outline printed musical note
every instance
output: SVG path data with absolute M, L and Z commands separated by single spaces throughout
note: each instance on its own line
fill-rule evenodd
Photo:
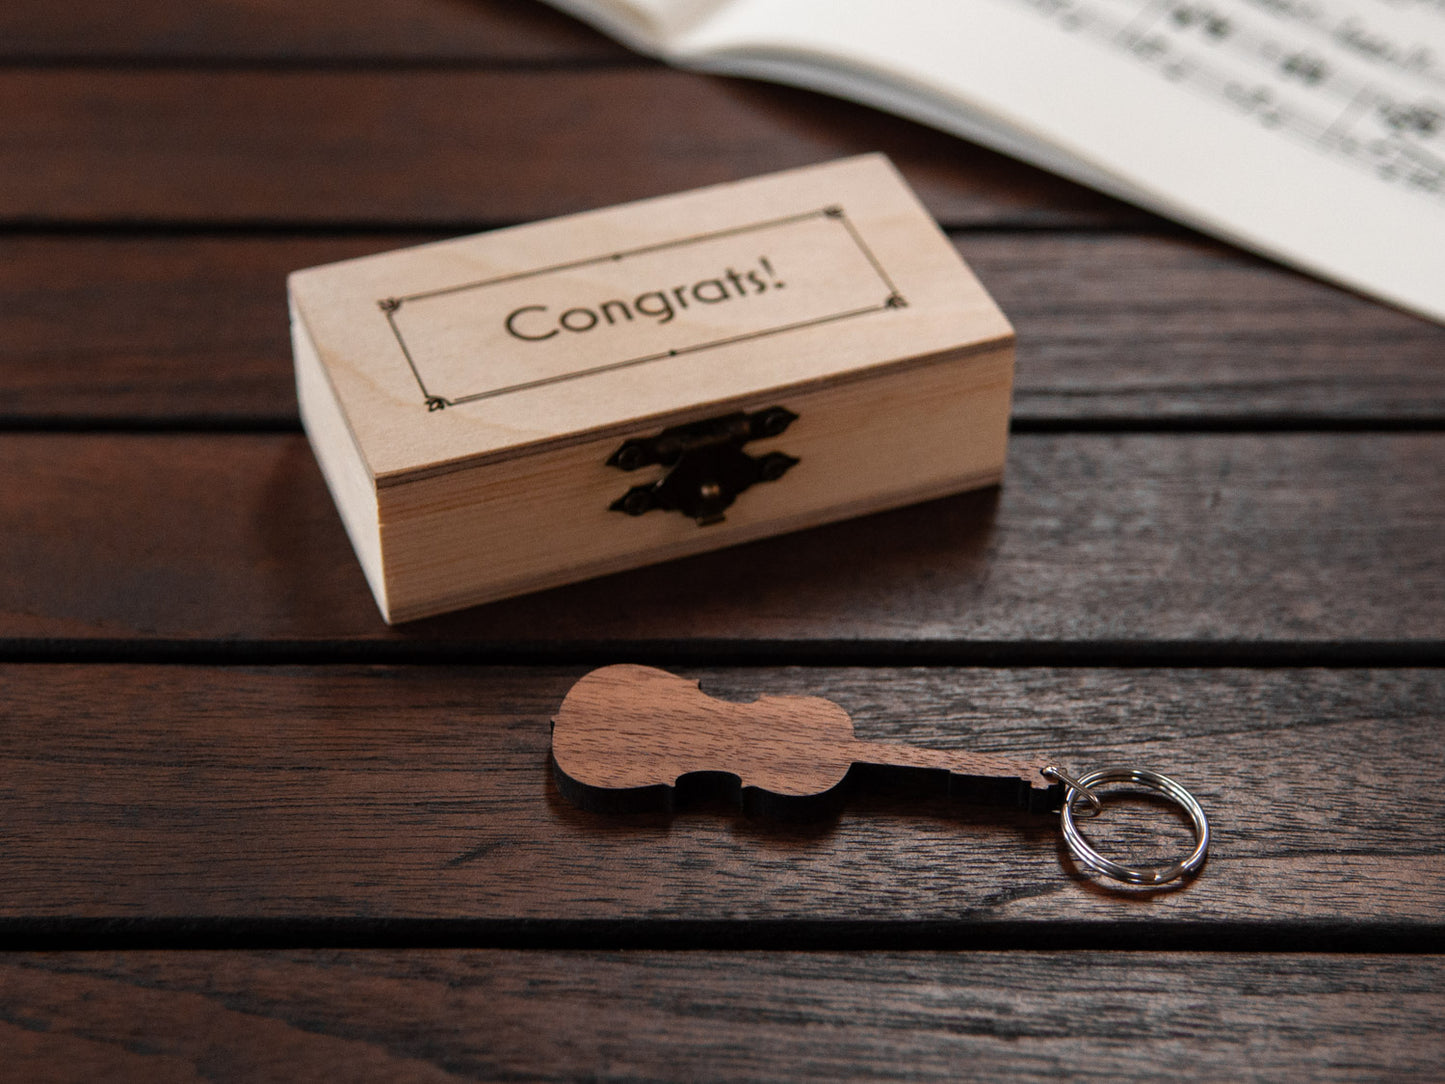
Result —
M 1445 16 L 1445 0 L 1015 0 L 1061 29 L 1120 51 L 1170 81 L 1311 149 L 1368 170 L 1381 180 L 1435 200 L 1445 196 L 1445 49 L 1439 49 L 1440 32 L 1423 21 Z

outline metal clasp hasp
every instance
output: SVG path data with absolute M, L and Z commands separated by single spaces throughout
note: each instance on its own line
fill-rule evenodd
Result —
M 799 416 L 783 406 L 775 406 L 751 413 L 738 412 L 667 429 L 653 437 L 627 439 L 608 460 L 606 464 L 628 472 L 654 463 L 667 469 L 660 479 L 633 487 L 609 505 L 609 509 L 638 517 L 654 509 L 677 511 L 695 519 L 701 527 L 723 522 L 724 513 L 741 493 L 757 484 L 779 481 L 800 460 L 777 449 L 755 458 L 742 449 L 752 441 L 781 436 Z

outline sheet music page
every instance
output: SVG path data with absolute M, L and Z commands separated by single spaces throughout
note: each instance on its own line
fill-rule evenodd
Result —
M 709 17 L 730 0 L 546 0 L 552 5 L 588 22 L 633 48 L 649 53 L 666 53 L 701 21 Z
M 1445 0 L 888 0 L 731 0 L 657 50 L 690 65 L 794 83 L 865 101 L 984 142 L 1309 271 L 1445 321 Z

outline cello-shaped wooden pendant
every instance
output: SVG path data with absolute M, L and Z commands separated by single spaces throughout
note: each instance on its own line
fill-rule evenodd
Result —
M 614 665 L 590 672 L 572 687 L 553 721 L 552 756 L 560 790 L 577 805 L 602 812 L 670 808 L 678 780 L 699 773 L 723 773 L 736 777 L 742 808 L 750 814 L 793 816 L 821 813 L 833 807 L 854 764 L 925 770 L 947 775 L 950 794 L 973 800 L 1017 805 L 1037 811 L 1059 809 L 1065 787 L 1044 777 L 1044 757 L 1020 759 L 857 740 L 850 717 L 839 705 L 819 697 L 765 696 L 750 703 L 732 703 L 706 696 L 696 682 L 644 665 Z
M 647 666 L 625 664 L 605 667 L 585 675 L 571 688 L 553 720 L 552 759 L 557 786 L 567 799 L 587 810 L 612 813 L 672 808 L 677 786 L 684 781 L 723 780 L 747 814 L 806 817 L 835 808 L 854 769 L 861 766 L 923 772 L 946 781 L 950 798 L 1015 805 L 1034 812 L 1060 810 L 1067 844 L 1085 866 L 1128 883 L 1158 885 L 1202 866 L 1209 833 L 1202 809 L 1188 792 L 1168 778 L 1140 768 L 1101 769 L 1076 780 L 1038 756 L 1017 758 L 862 741 L 855 737 L 850 717 L 839 705 L 820 697 L 764 696 L 750 703 L 727 702 L 705 695 L 696 682 Z M 1189 857 L 1170 866 L 1142 869 L 1114 862 L 1096 853 L 1074 825 L 1075 802 L 1086 801 L 1095 813 L 1102 807 L 1094 785 L 1119 782 L 1136 784 L 1165 795 L 1184 808 L 1194 823 L 1197 846 Z

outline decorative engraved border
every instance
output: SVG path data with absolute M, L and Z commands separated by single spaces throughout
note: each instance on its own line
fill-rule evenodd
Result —
M 384 298 L 377 302 L 391 329 L 402 354 L 420 390 L 428 412 L 526 390 L 566 382 L 601 373 L 642 365 L 660 360 L 878 312 L 907 307 L 907 302 L 839 204 L 812 211 L 697 235 L 477 281 L 406 295 Z M 629 256 L 680 247 L 718 238 L 787 225 L 816 218 L 827 218 L 839 221 L 880 279 L 887 292 L 879 304 L 702 343 L 636 357 L 450 399 L 429 392 L 394 316 L 405 303 L 456 293 L 625 258 Z

